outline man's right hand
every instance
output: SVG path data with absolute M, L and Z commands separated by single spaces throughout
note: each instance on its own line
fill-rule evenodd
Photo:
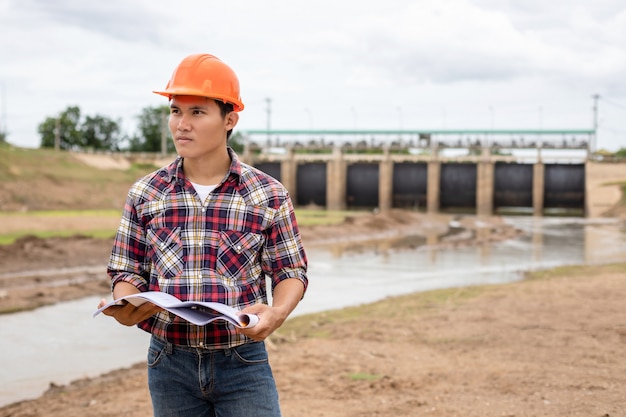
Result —
M 147 302 L 137 307 L 123 300 L 123 305 L 115 305 L 103 310 L 103 314 L 113 317 L 121 324 L 128 326 L 132 326 L 148 318 L 162 310 L 161 308 L 151 303 Z M 140 292 L 136 287 L 129 283 L 121 281 L 117 283 L 113 290 L 113 298 L 118 299 L 128 295 L 135 294 Z M 97 307 L 100 308 L 106 304 L 106 300 L 102 299 Z
M 102 313 L 108 316 L 114 317 L 119 323 L 128 326 L 133 326 L 159 312 L 163 309 L 149 302 L 146 302 L 137 307 L 123 299 L 123 305 L 114 305 L 102 311 Z M 106 304 L 106 300 L 102 299 L 97 307 L 100 308 Z

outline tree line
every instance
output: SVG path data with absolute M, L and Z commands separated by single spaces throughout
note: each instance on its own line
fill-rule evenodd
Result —
M 64 150 L 85 150 L 145 152 L 162 152 L 163 135 L 166 135 L 166 152 L 171 153 L 176 152 L 167 125 L 167 119 L 170 110 L 168 105 L 152 107 L 145 107 L 137 117 L 138 121 L 137 132 L 130 137 L 122 131 L 120 119 L 115 120 L 103 115 L 83 115 L 78 106 L 69 106 L 55 117 L 47 117 L 38 127 L 38 132 L 41 138 L 40 147 L 45 148 L 58 148 Z M 243 136 L 239 133 L 235 132 L 229 140 L 229 146 L 233 147 L 239 153 L 243 151 Z

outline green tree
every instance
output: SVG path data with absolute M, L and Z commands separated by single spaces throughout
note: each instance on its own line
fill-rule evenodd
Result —
M 38 126 L 38 131 L 41 136 L 41 147 L 46 148 L 54 148 L 57 136 L 58 136 L 60 149 L 67 150 L 76 149 L 81 147 L 81 134 L 79 125 L 81 113 L 79 107 L 75 106 L 69 106 L 55 118 L 50 116 Z
M 615 157 L 622 158 L 626 158 L 626 148 L 621 148 L 615 152 L 614 155 Z
M 82 134 L 82 140 L 81 147 L 86 148 L 105 150 L 119 151 L 119 144 L 123 138 L 119 124 L 119 121 L 114 121 L 106 117 L 99 115 L 93 116 L 86 116 L 81 126 L 80 130 Z
M 242 155 L 244 151 L 244 137 L 242 133 L 240 132 L 234 132 L 231 136 L 228 141 L 228 144 L 237 154 Z
M 174 147 L 173 143 L 169 137 L 167 122 L 167 118 L 169 113 L 169 106 L 165 105 L 156 107 L 145 107 L 138 117 L 138 125 L 139 135 L 130 139 L 130 151 L 139 152 L 139 151 L 148 152 L 161 152 L 162 135 L 164 130 L 168 136 L 167 142 L 167 152 L 174 152 Z

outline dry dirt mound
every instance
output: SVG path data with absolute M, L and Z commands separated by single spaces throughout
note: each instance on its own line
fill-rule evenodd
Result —
M 10 245 L 0 245 L 0 314 L 5 313 L 36 308 L 41 306 L 106 292 L 109 286 L 105 268 L 112 244 L 112 239 L 95 239 L 82 236 L 43 239 L 32 236 L 27 236 Z

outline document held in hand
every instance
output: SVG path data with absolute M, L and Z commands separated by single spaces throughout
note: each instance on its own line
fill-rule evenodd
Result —
M 237 327 L 242 328 L 250 328 L 254 326 L 258 323 L 258 316 L 251 314 L 247 314 L 241 313 L 236 309 L 225 304 L 215 302 L 183 301 L 167 293 L 156 291 L 148 291 L 122 297 L 107 304 L 97 310 L 93 314 L 94 317 L 107 308 L 116 305 L 121 305 L 123 300 L 127 301 L 137 307 L 147 302 L 152 303 L 162 308 L 187 321 L 200 326 L 205 325 L 216 320 L 225 320 Z

